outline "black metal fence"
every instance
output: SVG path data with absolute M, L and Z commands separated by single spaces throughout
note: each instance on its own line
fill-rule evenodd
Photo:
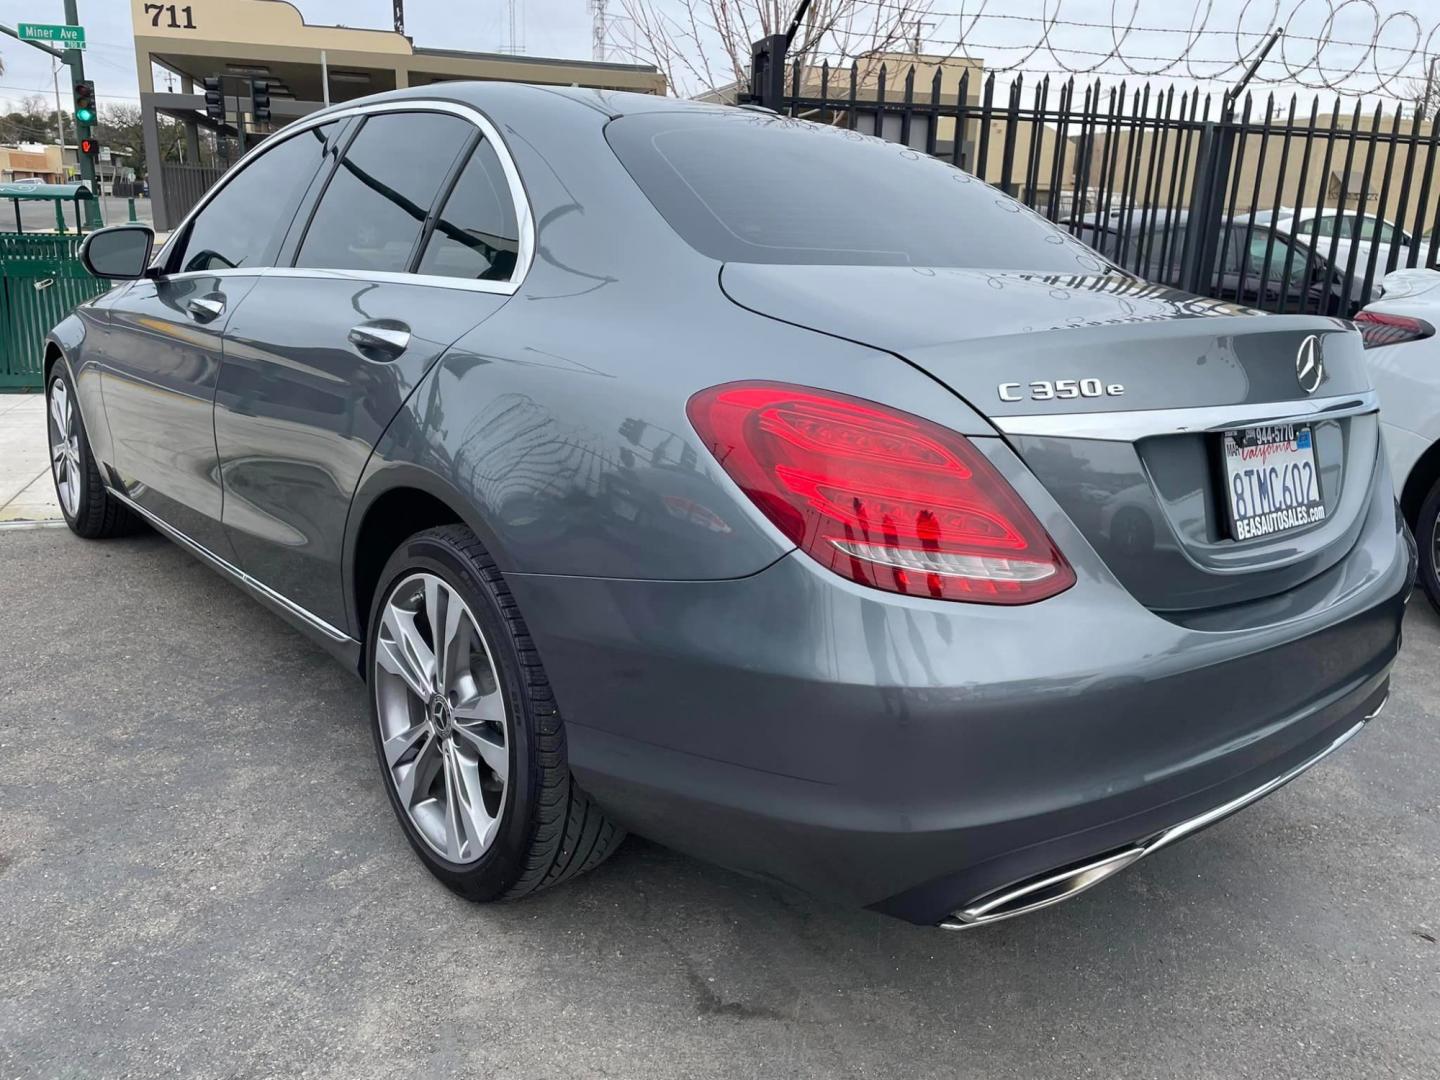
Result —
M 219 167 L 166 162 L 161 165 L 164 190 L 172 221 L 178 223 L 222 176 L 226 170 Z
M 857 62 L 845 68 L 797 63 L 768 69 L 760 56 L 746 103 L 765 105 L 785 114 L 875 135 L 951 162 L 1017 198 L 1142 278 L 1272 311 L 1312 311 L 1348 316 L 1372 298 L 1381 279 L 1396 268 L 1440 265 L 1440 122 L 1399 106 L 1362 113 L 1361 102 L 1282 101 L 1143 87 L 1014 78 L 1006 86 L 975 68 Z

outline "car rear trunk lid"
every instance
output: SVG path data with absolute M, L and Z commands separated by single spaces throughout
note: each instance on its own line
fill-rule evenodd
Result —
M 1242 603 L 1294 588 L 1342 559 L 1358 536 L 1377 464 L 1378 428 L 1359 336 L 1346 322 L 1325 317 L 1267 315 L 1118 275 L 1069 276 L 920 268 L 726 264 L 721 285 L 735 303 L 761 314 L 889 351 L 925 371 L 993 422 L 1134 596 L 1157 612 L 1184 612 Z M 1313 444 L 1317 509 L 1309 524 L 1239 540 L 1226 490 L 1224 432 L 1283 423 L 1298 442 Z

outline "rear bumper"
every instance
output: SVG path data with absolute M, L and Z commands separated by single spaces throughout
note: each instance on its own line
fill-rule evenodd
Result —
M 989 924 L 1033 912 L 1080 894 L 1155 852 L 1211 826 L 1279 789 L 1345 745 L 1379 714 L 1388 698 L 1388 682 L 1381 692 L 1367 702 L 1361 719 L 1297 764 L 1250 789 L 1123 848 L 1052 869 L 978 897 L 959 907 L 941 926 L 947 929 L 965 929 Z
M 793 553 L 752 578 L 714 582 L 625 581 L 514 575 L 510 578 L 566 717 L 572 767 L 582 785 L 632 831 L 709 860 L 931 926 L 1034 876 L 1134 847 L 1288 776 L 1359 724 L 1384 699 L 1413 572 L 1413 548 L 1385 490 L 1352 553 L 1338 565 L 1283 597 L 1186 626 L 1137 605 L 1059 515 L 1045 523 L 1075 564 L 1080 581 L 1067 593 L 1036 605 L 1007 609 L 900 598 L 848 584 Z

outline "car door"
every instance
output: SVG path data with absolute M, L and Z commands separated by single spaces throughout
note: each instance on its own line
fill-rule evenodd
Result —
M 242 299 L 252 290 L 278 250 L 305 191 L 317 173 L 335 124 L 276 141 L 233 171 L 159 255 L 156 276 L 131 283 L 113 303 L 103 359 L 102 394 L 112 440 L 112 476 L 131 500 L 211 551 L 229 558 L 221 526 L 223 495 L 213 430 L 213 400 L 221 363 L 223 333 Z
M 332 170 L 305 227 L 294 242 L 292 266 L 265 274 L 230 319 L 216 397 L 215 436 L 225 488 L 224 526 L 240 569 L 316 617 L 340 629 L 345 619 L 340 566 L 349 503 L 371 451 L 404 401 L 449 344 L 497 310 L 512 295 L 518 277 L 523 195 L 503 147 L 480 116 L 460 106 L 409 104 L 369 109 Z

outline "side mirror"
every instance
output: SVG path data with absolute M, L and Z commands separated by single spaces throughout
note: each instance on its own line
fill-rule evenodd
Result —
M 101 229 L 87 235 L 81 245 L 79 256 L 83 266 L 94 276 L 107 279 L 129 280 L 143 277 L 149 265 L 155 237 L 151 227 L 139 224 L 123 224 Z

